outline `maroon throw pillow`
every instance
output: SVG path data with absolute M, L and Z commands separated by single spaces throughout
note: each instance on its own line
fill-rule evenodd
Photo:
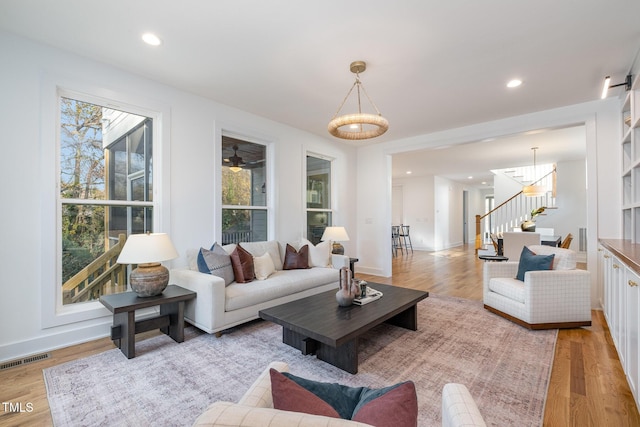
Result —
M 235 279 L 236 283 L 247 283 L 253 281 L 255 276 L 253 260 L 253 256 L 238 244 L 230 256 Z
M 328 383 L 315 381 L 270 369 L 270 374 L 273 403 L 275 409 L 353 420 L 380 427 L 417 427 L 418 406 L 415 386 L 412 381 L 407 381 L 379 389 L 364 387 L 352 387 L 334 383 Z
M 303 246 L 297 251 L 289 244 L 286 245 L 285 257 L 283 265 L 283 270 L 301 269 L 305 269 L 309 268 L 308 262 L 309 252 L 309 248 L 307 244 Z
M 397 426 L 410 427 L 417 427 L 418 406 L 415 385 L 412 381 L 407 381 L 362 405 L 353 416 L 351 420 L 382 427 L 393 427 Z
M 315 415 L 320 415 L 335 418 L 341 418 L 338 412 L 329 404 L 324 400 L 308 390 L 291 380 L 275 369 L 271 368 L 270 373 L 272 395 L 274 408 L 281 410 L 305 413 Z

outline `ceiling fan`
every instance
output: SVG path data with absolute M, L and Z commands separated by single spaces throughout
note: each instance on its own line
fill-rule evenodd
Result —
M 232 164 L 228 167 L 234 172 L 239 172 L 245 164 L 243 161 L 242 157 L 238 156 L 237 153 L 238 147 L 239 146 L 235 145 L 233 147 L 234 153 L 233 155 L 226 159 L 224 159 L 224 162 Z

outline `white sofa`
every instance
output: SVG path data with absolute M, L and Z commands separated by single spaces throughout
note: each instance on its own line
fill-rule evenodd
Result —
M 289 372 L 288 364 L 281 362 L 272 362 L 262 373 L 241 399 L 238 403 L 224 402 L 216 402 L 209 406 L 194 422 L 193 427 L 227 427 L 231 426 L 246 427 L 263 427 L 267 426 L 280 427 L 343 427 L 355 426 L 365 427 L 370 425 L 353 421 L 274 409 L 272 397 L 269 370 L 273 368 L 282 372 Z M 461 384 L 450 383 L 444 386 L 442 394 L 442 427 L 482 427 L 486 425 L 474 401 L 467 388 Z
M 329 267 L 313 267 L 308 269 L 282 270 L 286 243 L 274 241 L 239 243 L 256 258 L 269 252 L 274 263 L 276 271 L 265 280 L 257 280 L 247 283 L 232 283 L 226 286 L 223 278 L 199 272 L 196 264 L 197 250 L 187 250 L 188 266 L 170 270 L 170 282 L 198 293 L 196 299 L 185 303 L 185 320 L 204 331 L 218 334 L 224 330 L 257 318 L 260 310 L 333 289 L 338 290 L 339 284 L 339 268 L 349 266 L 349 257 L 342 255 L 331 255 L 330 250 L 330 242 L 324 242 L 311 250 L 315 253 L 310 255 L 310 264 L 313 255 L 317 255 L 321 245 L 325 243 Z M 235 245 L 222 246 L 229 254 L 235 249 Z
M 516 279 L 519 262 L 484 262 L 483 287 L 483 302 L 486 309 L 530 329 L 542 329 L 571 328 L 591 325 L 590 275 L 588 271 L 576 269 L 575 251 L 543 245 L 532 245 L 527 247 L 536 254 L 545 255 L 554 254 L 553 270 L 526 271 L 523 282 Z

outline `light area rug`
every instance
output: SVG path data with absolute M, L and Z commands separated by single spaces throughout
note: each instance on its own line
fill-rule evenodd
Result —
M 420 426 L 441 426 L 441 390 L 447 382 L 463 383 L 468 387 L 488 425 L 541 426 L 558 330 L 529 331 L 485 310 L 480 302 L 433 295 L 418 304 L 418 331 L 411 331 L 385 324 L 377 326 L 362 337 L 359 343 L 359 373 L 352 375 L 283 344 L 280 326 L 259 320 L 233 329 L 219 338 L 187 327 L 184 343 L 177 343 L 162 334 L 136 343 L 136 357 L 128 360 L 117 348 L 92 356 L 45 369 L 44 374 L 52 417 L 56 426 L 188 426 L 213 402 L 220 400 L 236 402 L 271 361 L 287 361 L 293 374 L 315 380 L 357 386 L 381 387 L 407 380 L 415 381 L 418 397 Z

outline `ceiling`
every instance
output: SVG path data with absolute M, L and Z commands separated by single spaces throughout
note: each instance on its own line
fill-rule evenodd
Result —
M 406 172 L 411 171 L 410 177 L 435 175 L 463 183 L 476 188 L 493 188 L 493 174 L 490 170 L 511 168 L 533 165 L 534 156 L 532 148 L 536 146 L 536 165 L 548 163 L 555 164 L 568 161 L 582 160 L 586 159 L 586 137 L 584 125 L 564 128 L 540 130 L 478 142 L 448 146 L 438 149 L 426 149 L 393 155 L 393 178 L 401 178 L 409 176 Z
M 1 0 L 0 5 L 0 29 L 64 49 L 148 78 L 333 140 L 325 128 L 355 80 L 348 66 L 354 59 L 367 61 L 367 69 L 360 77 L 369 95 L 390 125 L 389 132 L 373 140 L 343 143 L 358 145 L 389 141 L 598 99 L 604 75 L 612 75 L 612 83 L 622 82 L 634 63 L 640 43 L 640 0 L 520 0 L 447 1 L 327 0 L 314 2 L 294 0 L 181 0 L 111 0 L 107 2 L 80 0 Z M 153 31 L 164 41 L 160 47 L 147 46 L 139 37 L 146 31 Z M 506 82 L 517 77 L 524 82 L 519 88 L 507 89 Z M 619 95 L 624 89 L 610 90 L 610 96 Z M 368 102 L 363 102 L 363 112 L 367 112 Z

